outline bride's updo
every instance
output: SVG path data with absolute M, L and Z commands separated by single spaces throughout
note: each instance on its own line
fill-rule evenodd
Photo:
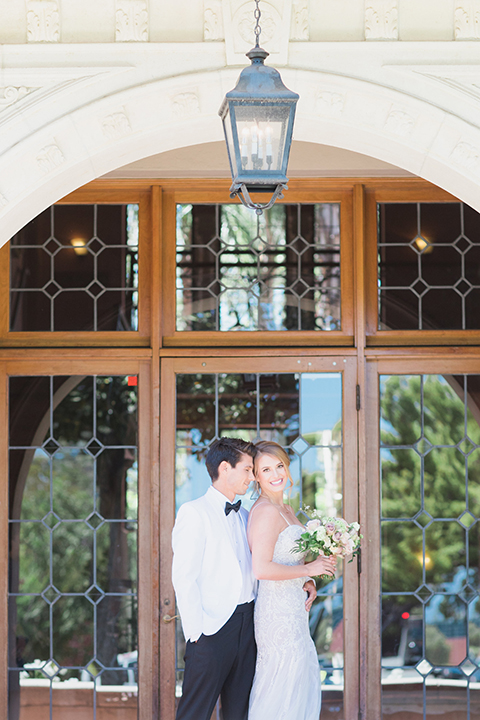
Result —
M 257 475 L 257 472 L 259 460 L 262 455 L 269 455 L 275 457 L 276 459 L 284 464 L 290 484 L 289 487 L 293 487 L 293 482 L 289 468 L 291 462 L 287 452 L 281 445 L 273 441 L 260 441 L 254 444 L 257 451 L 254 461 L 254 474 Z M 255 480 L 255 485 L 258 493 L 259 491 L 259 484 L 257 480 Z

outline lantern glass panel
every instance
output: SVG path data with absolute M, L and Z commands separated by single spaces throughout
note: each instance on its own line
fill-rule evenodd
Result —
M 284 151 L 291 106 L 284 104 L 266 104 L 258 105 L 242 103 L 234 107 L 235 119 L 240 157 L 240 172 L 263 171 L 275 173 L 285 173 L 284 162 Z

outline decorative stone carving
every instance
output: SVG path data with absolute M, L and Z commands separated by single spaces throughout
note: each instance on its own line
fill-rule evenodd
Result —
M 365 17 L 365 40 L 376 40 L 380 39 L 391 40 L 398 40 L 398 11 L 397 0 L 366 0 Z
M 5 108 L 15 103 L 20 100 L 28 94 L 32 90 L 24 86 L 17 87 L 11 86 L 5 87 L 0 87 L 0 111 Z
M 102 121 L 102 129 L 105 136 L 112 140 L 117 140 L 129 134 L 132 130 L 128 119 L 124 111 L 120 111 L 105 117 Z
M 455 21 L 455 40 L 465 40 L 480 39 L 480 0 L 463 0 L 460 2 L 457 0 L 454 17 Z
M 477 169 L 480 159 L 480 150 L 466 142 L 459 142 L 452 152 L 450 157 L 453 162 L 469 170 Z
M 308 0 L 293 0 L 292 13 L 292 31 L 291 38 L 292 40 L 307 41 L 309 40 L 309 25 L 308 4 Z
M 316 111 L 320 114 L 335 117 L 339 117 L 343 112 L 345 101 L 345 96 L 341 94 L 327 91 L 322 91 L 317 95 L 316 102 Z
M 63 163 L 65 159 L 60 149 L 56 144 L 53 143 L 46 146 L 37 154 L 36 159 L 37 164 L 44 173 L 48 173 L 52 171 Z
M 212 41 L 223 40 L 224 36 L 223 21 L 223 12 L 221 2 L 221 0 L 205 0 L 204 5 L 204 41 Z
M 176 95 L 171 99 L 173 115 L 178 118 L 200 114 L 199 96 L 194 92 L 184 92 Z
M 405 137 L 411 133 L 415 125 L 415 120 L 408 114 L 399 110 L 392 110 L 387 117 L 384 126 L 386 130 L 398 136 Z
M 260 45 L 268 51 L 270 55 L 268 62 L 274 65 L 286 64 L 288 60 L 288 48 L 294 16 L 293 11 L 293 3 L 297 2 L 298 33 L 302 26 L 305 30 L 304 14 L 301 12 L 309 0 L 262 0 L 260 4 L 261 13 L 260 24 L 261 28 Z M 254 5 L 251 0 L 222 0 L 223 18 L 227 64 L 232 65 L 245 64 L 245 53 L 255 45 L 254 23 Z
M 60 18 L 58 4 L 56 0 L 27 0 L 27 38 L 28 42 L 58 42 L 60 38 Z
M 250 1 L 247 5 L 242 5 L 234 16 L 234 23 L 237 27 L 238 33 L 244 42 L 253 46 L 255 43 L 255 37 L 254 32 L 255 22 Z M 271 42 L 275 35 L 279 21 L 278 14 L 272 6 L 265 4 L 261 8 L 261 27 L 260 44 L 262 45 Z
M 148 12 L 146 0 L 116 0 L 115 25 L 115 39 L 118 42 L 139 41 L 148 41 Z

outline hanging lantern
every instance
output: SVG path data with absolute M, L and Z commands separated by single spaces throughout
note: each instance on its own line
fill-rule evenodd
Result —
M 252 64 L 241 72 L 236 87 L 226 95 L 219 112 L 223 123 L 232 177 L 231 197 L 239 196 L 243 204 L 261 214 L 263 210 L 272 206 L 277 198 L 283 198 L 282 191 L 287 188 L 288 179 L 286 175 L 292 138 L 296 104 L 300 96 L 284 86 L 279 71 L 263 64 L 269 54 L 259 46 L 260 25 L 260 12 L 256 1 L 257 6 L 254 14 L 257 22 L 255 28 L 256 46 L 246 54 Z M 265 203 L 253 203 L 249 193 L 271 193 L 271 199 Z

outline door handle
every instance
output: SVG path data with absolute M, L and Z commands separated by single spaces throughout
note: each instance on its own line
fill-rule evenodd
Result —
M 168 614 L 167 614 L 163 616 L 162 619 L 165 624 L 167 624 L 171 622 L 178 617 L 179 617 L 179 615 L 171 616 Z

